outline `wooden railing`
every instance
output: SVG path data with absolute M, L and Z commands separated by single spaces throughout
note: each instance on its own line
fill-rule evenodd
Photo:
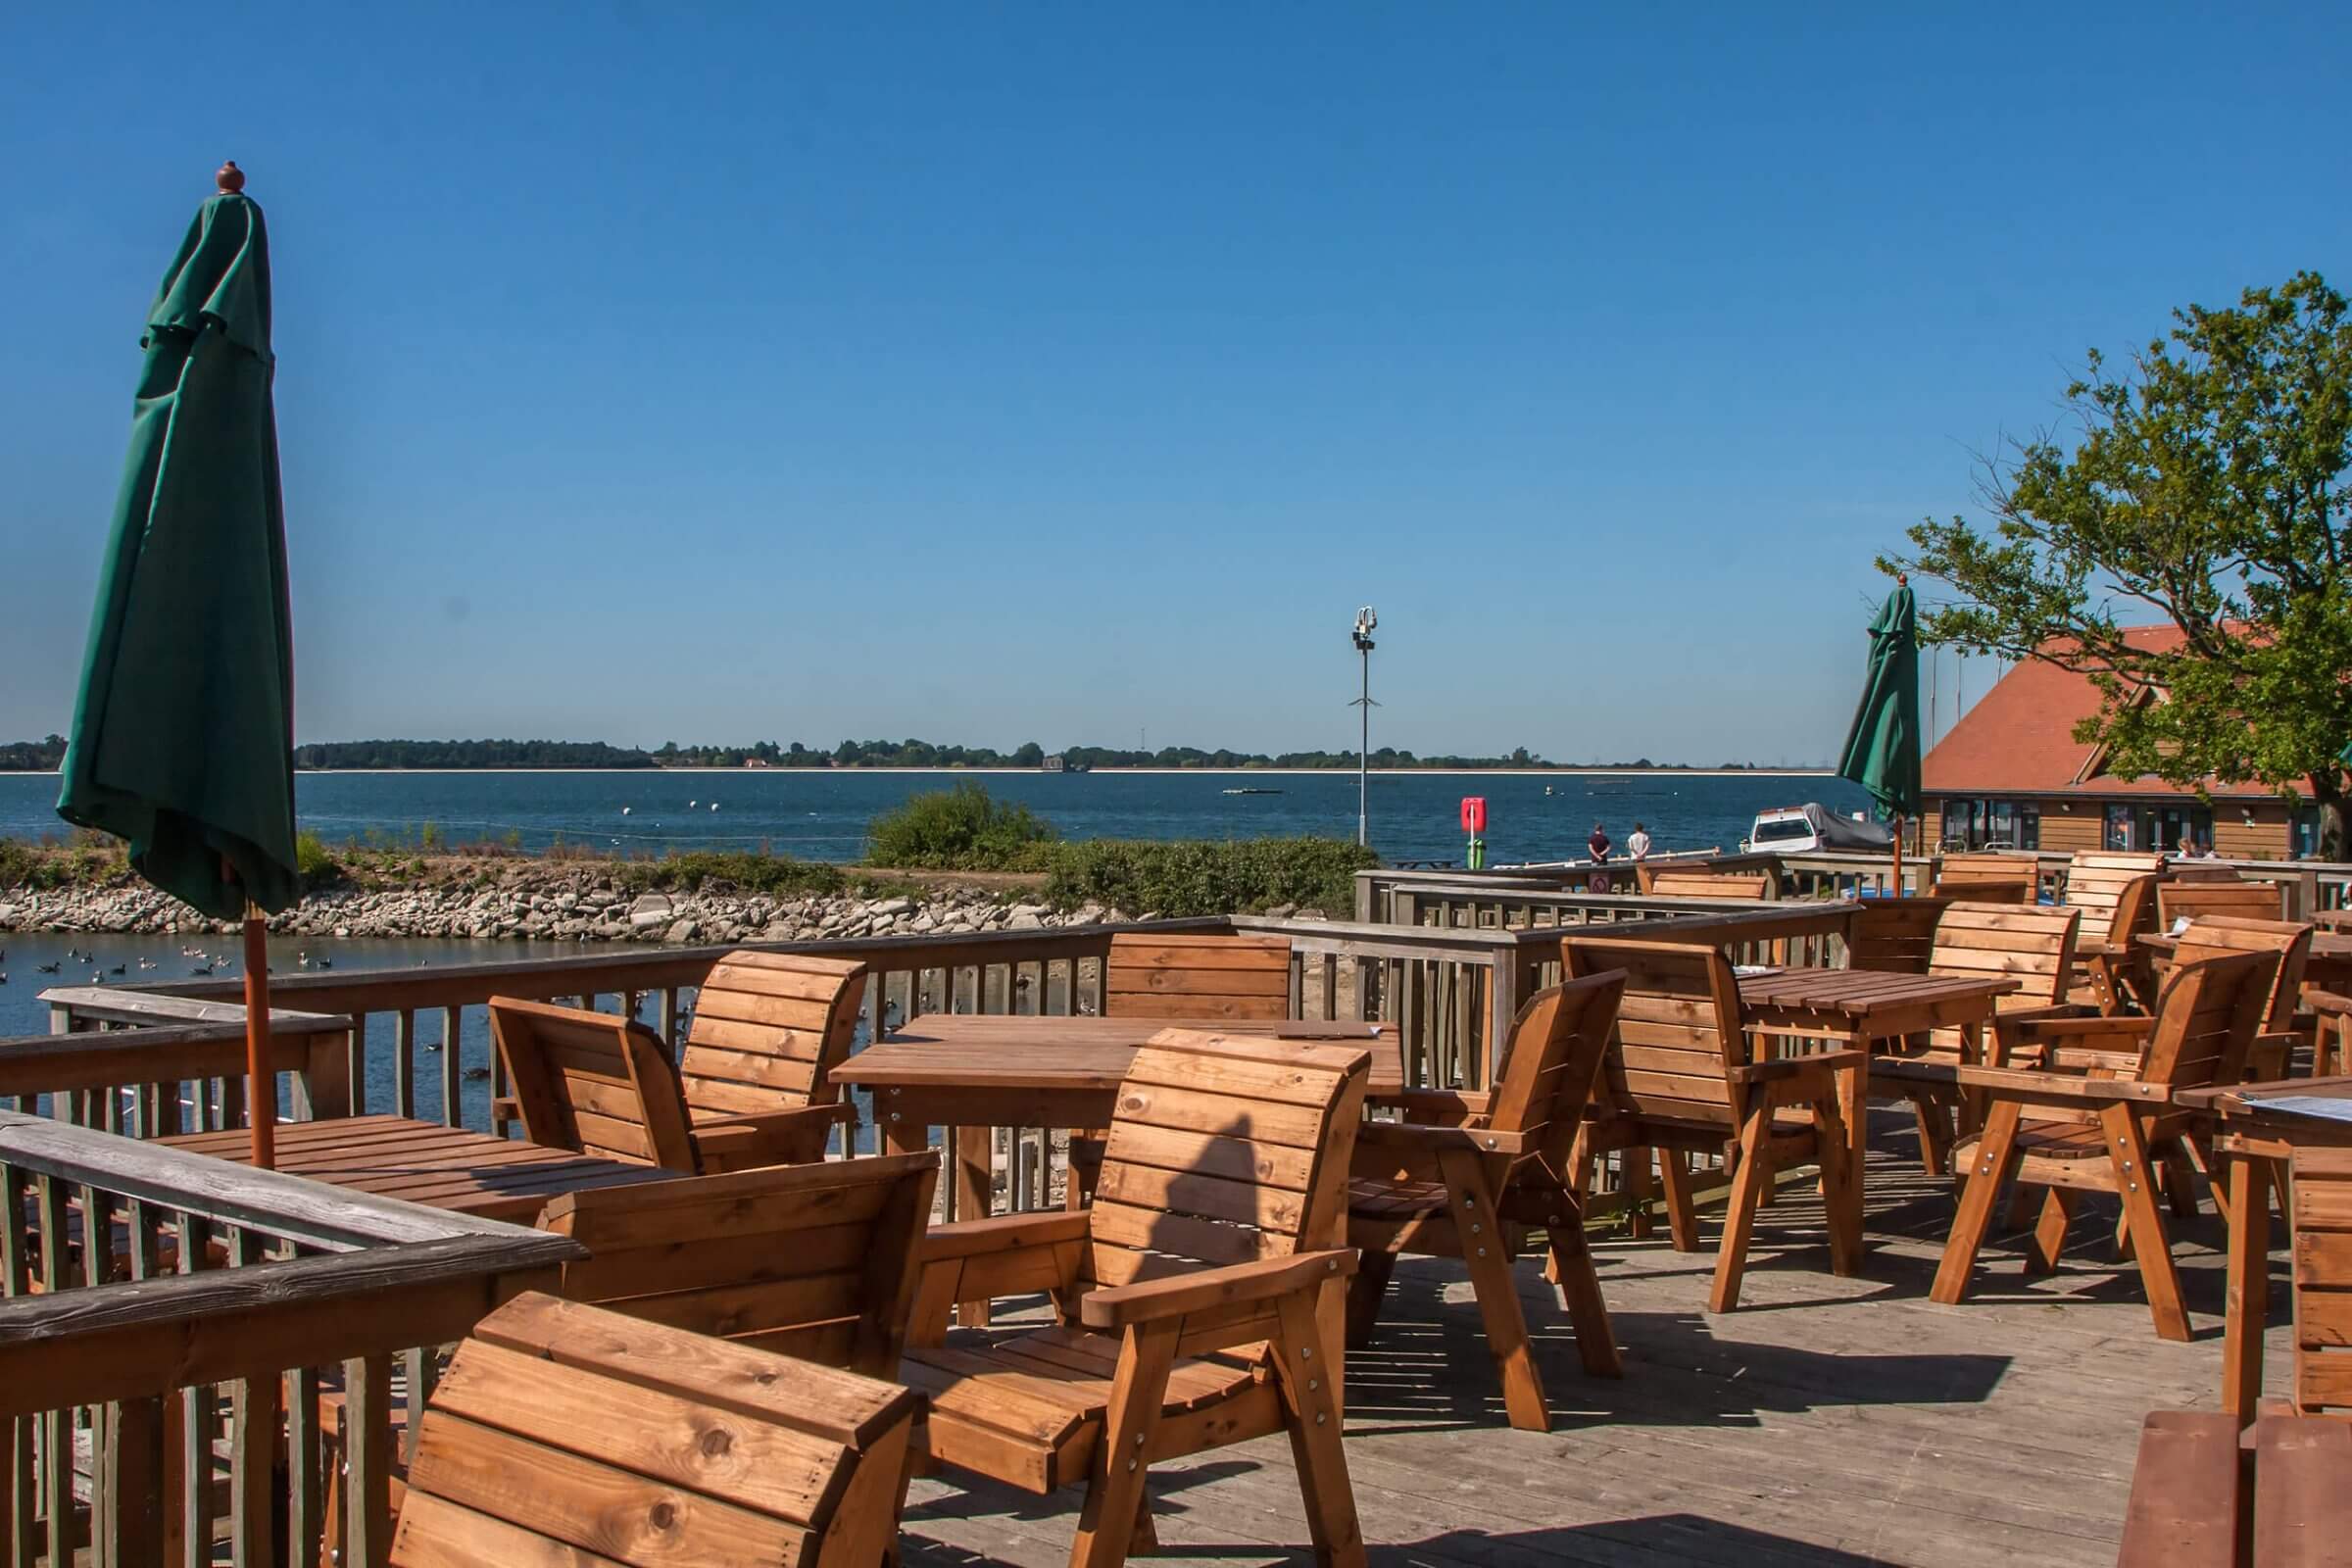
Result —
M 520 1289 L 553 1285 L 556 1267 L 581 1250 L 563 1237 L 328 1188 L 50 1119 L 0 1110 L 0 1435 L 9 1466 L 0 1483 L 0 1565 L 144 1564 L 318 1564 L 330 1490 L 343 1499 L 344 1562 L 375 1568 L 388 1560 L 393 1442 L 389 1390 L 396 1360 L 423 1368 L 431 1347 L 462 1338 L 483 1314 Z M 342 1485 L 329 1489 L 318 1420 L 320 1392 L 339 1387 L 345 1399 Z
M 144 1139 L 242 1125 L 246 1088 L 246 1037 L 242 1005 L 102 987 L 73 987 L 45 993 L 54 1010 L 78 1029 L 103 1031 L 95 1040 L 85 1033 L 0 1042 L 0 1105 L 13 1102 L 17 1110 Z M 270 1068 L 279 1085 L 280 1113 L 306 1118 L 351 1113 L 351 1017 L 272 1008 Z

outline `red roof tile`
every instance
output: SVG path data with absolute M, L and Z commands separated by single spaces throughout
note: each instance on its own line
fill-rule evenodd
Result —
M 1923 788 L 1929 794 L 2079 794 L 2104 796 L 2177 795 L 2182 787 L 2151 777 L 2123 779 L 2102 773 L 2083 776 L 2095 762 L 2098 749 L 2074 740 L 2072 732 L 2078 720 L 2098 710 L 2099 694 L 2086 677 L 2037 660 L 2019 662 L 1963 715 L 1923 760 Z M 2128 628 L 2126 635 L 2133 646 L 2154 651 L 2177 645 L 2181 639 L 2177 626 Z M 2274 792 L 2257 784 L 2224 786 L 2208 782 L 2209 792 L 2222 797 L 2267 797 Z

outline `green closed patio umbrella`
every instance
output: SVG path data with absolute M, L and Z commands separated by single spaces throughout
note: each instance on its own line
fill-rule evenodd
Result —
M 1893 892 L 1902 895 L 1902 832 L 1905 819 L 1919 815 L 1923 808 L 1916 607 L 1906 579 L 1901 577 L 1869 628 L 1870 644 L 1865 685 L 1838 765 L 1838 776 L 1861 784 L 1894 824 Z
M 244 920 L 250 1120 L 256 1164 L 270 1164 L 275 1094 L 267 1056 L 269 1026 L 264 912 L 284 909 L 299 899 L 293 808 L 291 619 L 272 392 L 270 270 L 264 217 L 232 162 L 216 176 L 220 191 L 201 206 L 146 318 L 144 368 L 90 629 L 57 808 L 67 820 L 128 840 L 132 866 L 151 883 L 215 918 Z

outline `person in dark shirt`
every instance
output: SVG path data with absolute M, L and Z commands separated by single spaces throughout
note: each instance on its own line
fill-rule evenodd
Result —
M 1591 858 L 1596 863 L 1604 862 L 1609 858 L 1613 845 L 1602 824 L 1597 821 L 1587 844 Z

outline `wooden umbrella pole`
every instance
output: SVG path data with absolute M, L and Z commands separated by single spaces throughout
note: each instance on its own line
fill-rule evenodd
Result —
M 245 899 L 243 924 L 244 1001 L 247 1053 L 247 1113 L 251 1139 L 251 1161 L 256 1169 L 273 1169 L 276 1086 L 270 1059 L 270 1029 L 266 913 L 251 898 Z M 224 855 L 220 862 L 224 880 L 242 886 L 232 864 Z
M 1893 817 L 1892 865 L 1892 879 L 1891 896 L 1899 899 L 1906 896 L 1903 868 L 1903 846 L 1902 842 L 1905 818 L 1898 814 Z

